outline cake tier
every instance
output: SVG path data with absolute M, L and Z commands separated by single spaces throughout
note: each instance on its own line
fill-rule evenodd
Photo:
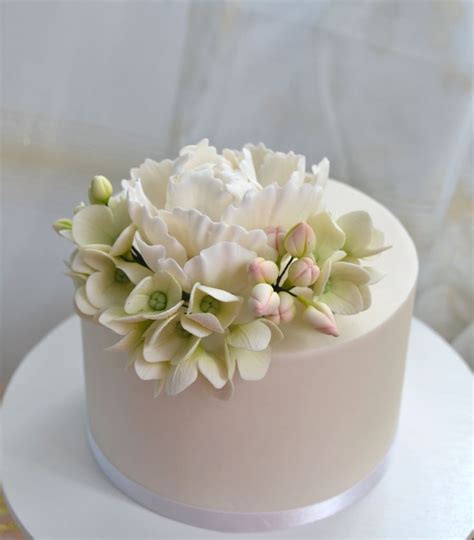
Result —
M 354 316 L 336 317 L 341 336 L 333 339 L 299 325 L 284 326 L 285 338 L 273 351 L 270 370 L 264 379 L 257 382 L 235 381 L 235 393 L 229 401 L 218 400 L 202 378 L 179 395 L 153 397 L 152 384 L 140 380 L 132 370 L 126 370 L 128 357 L 104 349 L 116 341 L 116 336 L 102 327 L 83 321 L 83 334 L 88 417 L 91 434 L 104 457 L 128 478 L 152 492 L 178 503 L 227 512 L 273 512 L 308 506 L 335 497 L 367 477 L 383 460 L 391 446 L 396 432 L 417 270 L 417 257 L 412 241 L 398 220 L 382 206 L 364 194 L 338 182 L 330 181 L 327 190 L 327 207 L 336 216 L 356 209 L 368 211 L 392 248 L 378 256 L 376 265 L 386 276 L 372 288 L 373 304 L 367 311 Z

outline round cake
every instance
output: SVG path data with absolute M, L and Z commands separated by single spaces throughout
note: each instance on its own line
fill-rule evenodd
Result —
M 388 210 L 368 196 L 343 183 L 331 180 L 325 185 L 324 206 L 336 220 L 355 210 L 369 214 L 375 228 L 382 231 L 389 247 L 376 255 L 377 274 L 371 271 L 370 300 L 359 313 L 347 312 L 345 287 L 335 285 L 338 275 L 331 276 L 334 300 L 321 294 L 313 302 L 326 301 L 335 308 L 320 331 L 300 321 L 309 301 L 299 297 L 298 288 L 285 289 L 302 302 L 291 319 L 280 325 L 285 337 L 271 345 L 271 361 L 264 377 L 253 377 L 244 369 L 236 369 L 230 384 L 211 384 L 213 378 L 200 375 L 184 391 L 153 393 L 156 377 L 143 376 L 143 370 L 137 367 L 137 356 L 114 350 L 120 326 L 97 324 L 97 320 L 104 322 L 104 310 L 98 305 L 82 322 L 89 443 L 99 465 L 112 482 L 139 503 L 167 517 L 205 528 L 243 532 L 277 529 L 314 521 L 335 513 L 364 495 L 381 477 L 387 465 L 396 435 L 418 266 L 415 248 L 403 226 Z M 274 289 L 279 295 L 289 281 L 305 285 L 290 273 L 286 281 L 278 279 Z M 142 364 L 156 366 L 146 347 Z M 76 304 L 84 316 L 86 300 L 76 295 Z M 284 245 L 289 252 L 295 249 L 289 238 Z M 281 323 L 281 319 L 270 313 L 265 318 Z M 183 292 L 184 302 L 193 303 L 193 298 Z M 346 264 L 360 264 L 346 255 Z

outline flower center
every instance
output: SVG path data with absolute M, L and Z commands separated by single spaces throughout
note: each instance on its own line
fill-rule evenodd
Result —
M 207 296 L 204 296 L 200 303 L 200 310 L 204 313 L 210 313 L 214 315 L 218 314 L 220 302 L 214 298 L 209 295 L 205 295 Z
M 185 338 L 190 336 L 191 334 L 187 331 L 185 330 L 181 324 L 181 322 L 178 322 L 176 326 L 176 331 L 178 335 Z
M 130 281 L 128 277 L 125 273 L 125 272 L 118 268 L 115 271 L 115 281 L 119 283 L 127 283 Z
M 167 295 L 164 293 L 160 291 L 156 291 L 151 294 L 151 295 L 149 299 L 149 306 L 152 310 L 161 311 L 165 309 L 167 304 Z

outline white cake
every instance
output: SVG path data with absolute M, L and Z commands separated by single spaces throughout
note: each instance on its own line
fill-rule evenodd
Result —
M 370 286 L 371 300 L 357 314 L 339 315 L 329 315 L 330 329 L 319 323 L 320 332 L 301 322 L 301 311 L 282 327 L 284 339 L 272 345 L 270 366 L 261 380 L 243 380 L 238 369 L 224 388 L 232 387 L 232 393 L 213 387 L 203 371 L 184 391 L 154 394 L 154 378 L 140 368 L 126 369 L 137 359 L 128 352 L 107 349 L 117 342 L 117 334 L 104 326 L 103 306 L 85 297 L 87 287 L 76 290 L 76 305 L 86 316 L 82 321 L 89 441 L 94 455 L 103 471 L 118 487 L 141 504 L 168 517 L 210 529 L 245 532 L 283 528 L 317 520 L 334 513 L 357 500 L 371 488 L 385 471 L 396 435 L 406 355 L 418 267 L 415 248 L 405 229 L 389 211 L 366 195 L 340 182 L 328 181 L 325 193 L 325 206 L 335 218 L 356 210 L 366 212 L 391 247 L 377 255 L 376 265 L 382 279 Z M 72 261 L 73 275 L 81 282 L 88 267 Z M 121 326 L 115 320 L 108 326 L 121 334 Z M 144 360 L 141 352 L 139 363 L 156 367 Z M 79 232 L 73 240 L 81 247 Z M 360 264 L 347 257 L 348 263 Z
M 91 433 L 97 447 L 122 474 L 154 493 L 176 502 L 206 509 L 248 513 L 284 511 L 309 506 L 332 498 L 349 489 L 368 476 L 381 464 L 392 447 L 396 434 L 406 355 L 417 273 L 417 256 L 411 239 L 396 218 L 374 200 L 343 184 L 330 181 L 327 192 L 328 205 L 337 216 L 354 207 L 367 210 L 393 247 L 379 256 L 378 267 L 387 274 L 373 289 L 373 303 L 370 309 L 352 317 L 339 317 L 340 337 L 336 340 L 296 324 L 285 331 L 285 338 L 274 351 L 270 371 L 261 382 L 236 381 L 233 398 L 224 402 L 210 394 L 203 379 L 177 396 L 153 396 L 152 390 L 131 371 L 125 371 L 127 358 L 104 350 L 117 339 L 109 330 L 83 321 L 83 335 L 88 416 Z M 217 528 L 232 528 L 229 522 L 216 519 Z M 249 525 L 250 530 L 260 530 L 259 517 Z M 189 519 L 199 525 L 204 516 Z M 170 508 L 167 515 L 179 518 Z

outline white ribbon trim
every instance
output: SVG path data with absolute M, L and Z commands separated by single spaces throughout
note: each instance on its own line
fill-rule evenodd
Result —
M 171 519 L 201 528 L 229 532 L 259 532 L 283 529 L 306 524 L 326 518 L 348 507 L 360 499 L 371 490 L 384 474 L 388 466 L 393 449 L 393 445 L 383 459 L 369 475 L 347 490 L 327 500 L 303 507 L 280 511 L 266 512 L 234 512 L 209 509 L 185 504 L 171 500 L 153 492 L 127 477 L 112 464 L 104 454 L 95 441 L 93 436 L 88 426 L 87 437 L 92 453 L 99 467 L 112 483 L 120 490 L 143 506 L 161 515 Z

